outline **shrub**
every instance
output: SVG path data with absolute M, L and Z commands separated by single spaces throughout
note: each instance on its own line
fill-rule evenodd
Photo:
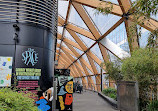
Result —
M 140 98 L 145 101 L 148 100 L 149 100 L 149 94 L 152 89 L 154 93 L 154 99 L 157 99 L 157 88 L 158 68 L 158 51 L 154 51 L 150 49 L 139 49 L 133 52 L 131 57 L 124 60 L 122 66 L 122 70 L 124 77 L 125 81 L 126 80 L 138 81 L 139 85 L 139 90 Z
M 1 88 L 0 91 L 0 111 L 38 111 L 37 108 L 38 107 L 34 105 L 34 100 L 30 98 L 29 99 L 29 94 L 19 93 L 8 88 Z
M 121 61 L 119 60 L 117 60 L 113 62 L 106 62 L 108 63 L 105 62 L 101 63 L 100 67 L 101 66 L 103 69 L 104 67 L 104 70 L 108 71 L 106 73 L 109 75 L 104 79 L 110 79 L 116 81 L 121 81 L 123 78 L 121 70 Z
M 108 89 L 104 89 L 102 92 L 103 94 L 107 96 L 116 100 L 117 96 L 117 90 L 113 88 L 106 88 Z
M 153 101 L 150 103 L 149 103 L 147 107 L 147 111 L 157 111 L 158 109 L 158 99 L 157 101 Z

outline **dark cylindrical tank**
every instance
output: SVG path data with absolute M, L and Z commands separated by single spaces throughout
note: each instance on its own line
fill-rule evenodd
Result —
M 1 0 L 0 3 L 0 56 L 7 57 L 13 57 L 13 73 L 17 74 L 16 73 L 16 68 L 28 68 L 41 69 L 41 75 L 39 83 L 42 90 L 45 90 L 52 86 L 52 78 L 54 75 L 54 54 L 55 42 L 57 26 L 57 4 L 56 0 Z

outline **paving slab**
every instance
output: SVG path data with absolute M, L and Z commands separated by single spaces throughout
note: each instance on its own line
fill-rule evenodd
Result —
M 113 109 L 111 105 L 109 104 L 104 100 L 100 97 L 99 98 L 98 93 L 91 91 L 87 91 L 85 92 L 81 93 L 83 94 L 75 93 L 74 92 L 74 96 L 73 111 L 119 111 L 114 109 Z

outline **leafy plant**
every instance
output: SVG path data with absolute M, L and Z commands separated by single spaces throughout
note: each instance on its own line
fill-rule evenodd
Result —
M 157 99 L 157 88 L 158 68 L 158 51 L 153 52 L 152 50 L 147 48 L 148 49 L 139 49 L 133 52 L 131 57 L 124 60 L 122 66 L 122 71 L 125 80 L 138 81 L 139 85 L 139 90 L 140 98 L 144 101 L 148 101 L 149 99 L 151 90 L 153 91 L 154 97 L 153 99 Z
M 150 103 L 149 103 L 147 107 L 147 111 L 157 111 L 158 109 L 158 99 L 157 101 L 153 101 Z
M 103 1 L 98 5 L 98 6 L 95 14 L 99 14 L 100 13 L 104 15 L 107 15 L 112 11 L 113 7 L 112 3 L 111 2 Z
M 117 90 L 113 88 L 106 88 L 108 89 L 104 89 L 102 92 L 103 94 L 107 96 L 116 100 L 117 96 Z
M 105 62 L 101 64 L 101 67 L 105 68 L 103 69 L 107 71 L 108 77 L 107 75 L 106 79 L 110 79 L 115 81 L 119 81 L 123 79 L 123 77 L 121 71 L 121 62 L 118 60 L 114 62 L 115 63 L 111 62 L 105 63 L 107 62 Z
M 0 110 L 3 111 L 38 111 L 37 108 L 38 107 L 34 105 L 34 100 L 30 98 L 30 92 L 29 94 L 19 93 L 16 91 L 14 91 L 8 88 L 1 88 L 0 91 Z
M 132 9 L 135 10 L 135 13 L 138 12 L 136 13 L 140 12 L 149 17 L 152 15 L 156 15 L 158 11 L 158 6 L 157 8 L 158 4 L 158 1 L 156 0 L 135 0 L 137 1 L 133 2 L 133 6 Z

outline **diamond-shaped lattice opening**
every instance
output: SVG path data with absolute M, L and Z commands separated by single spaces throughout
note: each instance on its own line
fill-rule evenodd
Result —
M 77 12 L 73 6 L 72 6 L 70 14 L 69 21 L 70 22 L 76 25 L 78 25 L 78 26 L 88 30 L 87 26 L 86 25 L 83 20 L 82 20 L 80 16 Z
M 77 34 L 84 44 L 88 47 L 89 47 L 95 43 L 95 41 L 86 37 L 82 35 L 77 33 Z
M 86 6 L 84 6 L 86 10 L 90 16 L 92 20 L 102 34 L 103 34 L 111 28 L 115 23 L 121 19 L 121 17 L 114 15 L 110 14 L 106 15 L 100 14 L 96 14 L 96 11 L 98 11 L 90 7 Z
M 73 47 L 81 56 L 83 53 L 84 52 L 75 47 Z
M 150 31 L 146 30 L 145 28 L 141 28 L 141 37 L 139 39 L 139 44 L 141 48 L 145 48 L 148 42 L 148 39 Z
M 129 46 L 127 38 L 126 28 L 125 27 L 125 23 L 124 22 L 121 24 L 114 30 L 108 35 L 105 37 L 107 38 L 117 45 L 119 47 L 125 51 L 128 52 L 130 52 Z
M 59 0 L 58 5 L 58 14 L 62 16 L 64 18 L 66 18 L 67 11 L 69 2 L 67 1 L 61 1 Z
M 77 42 L 75 40 L 66 29 L 65 31 L 65 35 L 64 36 L 69 39 L 75 42 Z
M 63 32 L 63 27 L 58 26 L 58 31 L 61 35 Z
M 98 44 L 94 45 L 91 49 L 91 50 L 100 60 L 102 60 L 102 63 L 104 61 L 102 55 Z
M 110 1 L 112 3 L 119 5 L 118 0 L 102 0 L 105 1 Z
M 90 64 L 86 54 L 85 54 L 82 56 L 87 63 Z

